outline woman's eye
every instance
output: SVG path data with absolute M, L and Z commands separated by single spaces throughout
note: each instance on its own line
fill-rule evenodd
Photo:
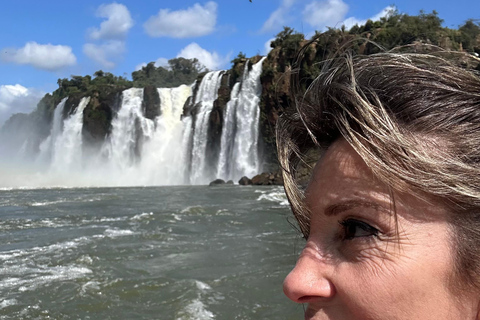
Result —
M 343 239 L 346 240 L 352 240 L 352 239 L 361 237 L 378 236 L 379 230 L 364 222 L 354 219 L 347 219 L 340 222 L 340 223 L 343 228 Z

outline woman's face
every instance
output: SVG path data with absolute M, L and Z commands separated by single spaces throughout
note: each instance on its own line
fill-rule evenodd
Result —
M 396 218 L 393 214 L 392 199 L 386 186 L 374 178 L 367 166 L 345 140 L 341 139 L 333 144 L 316 167 L 311 181 L 307 189 L 307 205 L 311 211 L 310 235 L 296 265 L 284 281 L 284 292 L 292 301 L 308 304 L 304 319 L 330 319 L 334 320 L 373 319 L 391 320 L 398 319 L 459 319 L 477 319 L 479 300 L 475 294 L 464 292 L 459 296 L 453 285 L 459 285 L 454 274 L 454 251 L 452 243 L 452 228 L 446 220 L 446 210 L 436 204 L 428 203 L 408 194 L 394 193 Z

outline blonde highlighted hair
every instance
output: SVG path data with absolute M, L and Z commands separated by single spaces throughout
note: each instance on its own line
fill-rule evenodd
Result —
M 295 112 L 283 115 L 277 123 L 277 149 L 284 176 L 285 190 L 300 228 L 306 238 L 309 233 L 309 212 L 304 203 L 304 194 L 296 179 L 296 170 L 304 155 L 312 148 L 326 149 L 336 139 L 343 137 L 362 158 L 377 178 L 389 185 L 392 189 L 439 201 L 451 210 L 451 223 L 455 228 L 455 244 L 458 252 L 457 267 L 467 281 L 473 282 L 480 287 L 480 78 L 477 73 L 460 68 L 445 57 L 468 57 L 463 53 L 446 52 L 434 54 L 402 53 L 389 52 L 365 56 L 354 56 L 347 51 L 325 62 L 319 75 L 302 95 L 297 95 Z

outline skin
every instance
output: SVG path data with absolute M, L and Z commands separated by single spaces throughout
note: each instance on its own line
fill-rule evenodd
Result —
M 363 161 L 344 139 L 340 139 L 333 144 L 315 168 L 312 179 L 307 189 L 307 204 L 311 212 L 309 237 L 295 267 L 284 281 L 284 292 L 292 300 L 298 303 L 306 303 L 305 319 L 355 320 L 434 319 L 466 320 L 479 318 L 479 294 L 458 289 L 458 282 L 454 274 L 454 252 L 452 238 L 452 228 L 447 219 L 447 210 L 438 205 L 424 201 L 410 194 L 394 193 L 396 217 L 393 213 L 391 194 L 387 186 L 376 179 Z

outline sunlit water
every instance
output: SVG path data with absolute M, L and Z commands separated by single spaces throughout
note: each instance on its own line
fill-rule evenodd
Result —
M 282 281 L 295 262 L 302 241 L 288 222 L 290 215 L 283 192 L 279 187 L 251 187 L 229 186 L 211 187 L 190 186 L 184 187 L 111 188 L 8 190 L 0 190 L 0 319 L 303 319 L 302 306 L 296 305 L 282 295 Z

